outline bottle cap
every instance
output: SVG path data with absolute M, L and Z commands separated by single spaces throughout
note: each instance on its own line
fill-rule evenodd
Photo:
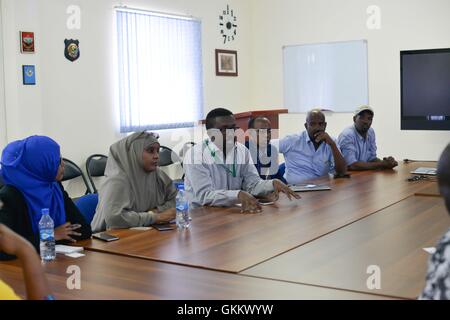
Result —
M 176 186 L 177 190 L 183 190 L 184 192 L 184 183 L 180 182 L 176 183 L 175 184 L 175 188 Z
M 41 209 L 41 211 L 42 215 L 49 214 L 49 209 L 48 208 L 45 208 Z

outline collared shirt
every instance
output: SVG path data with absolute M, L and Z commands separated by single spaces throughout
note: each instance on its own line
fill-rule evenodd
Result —
M 312 142 L 306 130 L 299 134 L 289 135 L 279 141 L 279 151 L 285 156 L 286 167 L 285 178 L 289 184 L 297 184 L 306 180 L 317 178 L 334 172 L 334 159 L 331 147 L 323 141 L 316 151 L 313 141 Z
M 238 195 L 241 190 L 246 191 L 255 196 L 260 196 L 265 195 L 273 191 L 273 184 L 272 180 L 265 181 L 260 178 L 251 158 L 249 151 L 244 145 L 237 143 L 232 150 L 228 152 L 225 163 L 223 154 L 210 140 L 207 146 L 205 142 L 196 145 L 184 156 L 183 167 L 185 174 L 185 191 L 191 208 L 202 206 L 221 206 L 223 207 L 232 206 L 238 202 Z
M 450 228 L 436 246 L 436 252 L 429 258 L 425 287 L 419 299 L 428 300 L 450 300 Z
M 0 279 L 0 300 L 20 300 L 20 296 L 19 298 L 12 289 L 2 281 Z
M 364 162 L 369 162 L 377 158 L 377 154 L 376 153 L 377 149 L 374 130 L 370 127 L 365 138 L 359 134 L 354 125 L 352 125 L 344 130 L 339 136 L 338 141 L 339 146 L 347 165 L 348 166 L 354 163 L 359 161 Z
M 283 176 L 280 172 L 279 167 L 278 154 L 278 150 L 273 144 L 269 143 L 265 149 L 259 148 L 256 145 L 256 143 L 250 141 L 246 141 L 245 145 L 248 149 L 252 157 L 253 162 L 260 176 L 264 180 L 273 179 L 277 179 L 284 180 Z

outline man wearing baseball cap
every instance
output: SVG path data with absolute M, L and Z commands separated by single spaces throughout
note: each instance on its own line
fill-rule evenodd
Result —
M 359 107 L 355 110 L 353 119 L 354 123 L 353 125 L 345 129 L 338 137 L 338 143 L 349 170 L 365 170 L 388 169 L 392 169 L 398 165 L 397 161 L 392 157 L 387 157 L 382 160 L 377 157 L 377 148 L 376 144 L 375 133 L 371 125 L 373 120 L 374 112 L 370 106 L 364 105 Z

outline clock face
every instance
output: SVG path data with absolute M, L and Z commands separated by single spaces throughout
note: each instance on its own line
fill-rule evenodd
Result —
M 234 40 L 235 40 L 237 33 L 237 19 L 235 15 L 234 16 L 234 12 L 227 4 L 227 6 L 226 10 L 223 10 L 223 14 L 219 16 L 220 33 L 224 40 L 224 45 L 227 41 L 230 42 Z

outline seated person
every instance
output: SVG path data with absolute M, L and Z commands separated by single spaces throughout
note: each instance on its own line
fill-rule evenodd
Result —
M 429 261 L 425 287 L 419 299 L 430 300 L 450 300 L 450 228 L 436 245 L 436 252 L 431 257 Z M 442 154 L 438 163 L 437 175 L 440 193 L 444 198 L 447 210 L 450 214 L 450 144 L 448 144 Z
M 91 230 L 90 226 L 63 188 L 61 183 L 64 173 L 64 163 L 61 156 L 59 145 L 49 137 L 41 136 L 32 136 L 23 140 L 15 141 L 7 145 L 3 151 L 1 161 L 3 178 L 5 185 L 0 191 L 0 199 L 3 203 L 3 207 L 0 211 L 0 223 L 4 224 L 33 244 L 34 248 L 39 252 L 40 237 L 38 224 L 41 218 L 41 212 L 42 208 L 48 208 L 55 227 L 55 241 L 73 242 L 91 237 Z M 13 257 L 0 254 L 0 259 L 9 259 Z
M 387 157 L 382 160 L 377 158 L 377 149 L 374 130 L 371 127 L 374 115 L 373 109 L 368 106 L 360 106 L 354 113 L 353 120 L 355 124 L 347 128 L 339 135 L 338 144 L 349 170 L 363 170 L 386 169 L 391 169 L 398 165 L 398 164 L 393 157 Z
M 270 143 L 271 139 L 271 121 L 265 117 L 260 116 L 249 120 L 248 124 L 249 140 L 245 142 L 245 145 L 249 150 L 256 168 L 261 178 L 265 180 L 272 179 L 277 179 L 284 181 L 282 175 L 279 170 L 278 149 Z
M 277 201 L 279 192 L 283 192 L 289 197 L 300 198 L 280 180 L 262 180 L 252 162 L 249 150 L 235 139 L 236 122 L 234 116 L 229 110 L 218 108 L 209 112 L 206 118 L 206 126 L 208 137 L 200 144 L 195 145 L 184 158 L 185 184 L 185 190 L 191 207 L 208 206 L 219 206 L 226 207 L 241 203 L 243 212 L 258 212 L 262 209 L 255 196 L 266 196 L 273 201 Z
M 148 226 L 157 223 L 169 222 L 175 218 L 175 200 L 177 193 L 172 181 L 158 166 L 160 145 L 156 134 L 144 132 L 137 132 L 111 145 L 105 171 L 105 180 L 99 191 L 99 202 L 91 226 L 95 232 L 113 229 Z
M 305 126 L 306 130 L 299 134 L 289 135 L 279 141 L 279 151 L 284 154 L 286 165 L 285 179 L 290 184 L 297 184 L 316 178 L 327 175 L 335 171 L 337 174 L 342 175 L 346 173 L 346 168 L 345 161 L 335 141 L 325 132 L 327 124 L 325 120 L 325 115 L 318 109 L 314 109 L 307 113 Z
M 0 224 L 0 251 L 4 252 L 9 255 L 17 256 L 21 263 L 23 272 L 27 295 L 27 299 L 32 300 L 52 300 L 54 299 L 49 290 L 43 269 L 41 265 L 41 260 L 32 244 L 15 233 L 3 224 Z M 0 280 L 0 300 L 18 300 L 20 299 L 10 287 Z

